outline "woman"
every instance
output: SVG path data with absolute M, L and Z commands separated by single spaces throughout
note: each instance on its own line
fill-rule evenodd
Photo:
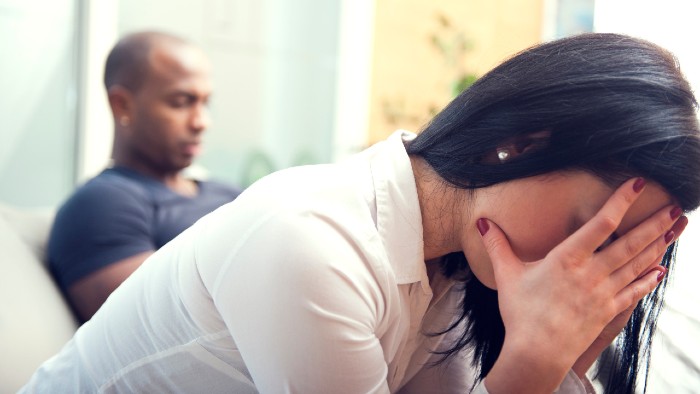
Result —
M 494 69 L 452 102 L 417 136 L 402 131 L 342 164 L 294 168 L 260 180 L 236 200 L 203 219 L 148 259 L 114 294 L 58 355 L 43 364 L 26 387 L 25 391 L 383 393 L 388 392 L 445 393 L 473 392 L 584 392 L 593 390 L 584 373 L 625 326 L 606 391 L 632 393 L 661 302 L 662 280 L 673 259 L 674 245 L 688 221 L 682 214 L 700 205 L 700 133 L 695 115 L 696 101 L 670 54 L 650 43 L 619 35 L 591 34 L 561 40 L 528 49 Z

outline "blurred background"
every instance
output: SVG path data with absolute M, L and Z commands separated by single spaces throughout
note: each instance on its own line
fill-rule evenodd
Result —
M 119 37 L 134 30 L 153 29 L 175 33 L 202 47 L 213 63 L 212 127 L 205 133 L 205 149 L 191 173 L 246 186 L 268 173 L 290 166 L 337 161 L 382 139 L 398 128 L 416 131 L 459 92 L 506 57 L 541 41 L 589 31 L 626 33 L 651 40 L 676 53 L 685 74 L 698 91 L 700 84 L 700 54 L 697 50 L 699 1 L 689 0 L 202 0 L 0 0 L 0 86 L 5 94 L 0 95 L 0 202 L 21 207 L 56 207 L 80 183 L 100 172 L 109 162 L 112 134 L 112 120 L 101 80 L 106 54 Z M 700 295 L 694 278 L 700 278 L 700 231 L 691 216 L 691 224 L 683 237 L 678 268 L 668 296 L 668 309 L 662 314 L 652 367 L 650 393 L 700 392 Z

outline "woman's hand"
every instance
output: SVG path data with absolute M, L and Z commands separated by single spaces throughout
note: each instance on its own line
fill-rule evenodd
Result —
M 579 377 L 583 377 L 598 357 L 613 341 L 627 324 L 637 304 L 634 304 L 621 313 L 616 316 L 602 331 L 587 350 L 578 358 L 572 368 Z M 677 240 L 680 235 L 684 230 L 688 223 L 688 218 L 682 217 L 676 221 L 671 230 L 674 234 L 674 238 L 671 242 Z M 659 266 L 655 266 L 640 276 L 637 280 L 641 279 L 647 274 L 657 272 L 657 281 L 661 281 L 667 272 L 666 268 Z M 664 251 L 655 261 L 660 262 L 666 252 Z
M 568 370 L 583 356 L 582 369 L 589 356 L 600 354 L 596 345 L 589 351 L 606 327 L 614 323 L 606 332 L 617 334 L 628 317 L 624 313 L 655 288 L 659 280 L 658 272 L 654 269 L 667 247 L 676 237 L 674 224 L 680 215 L 680 209 L 676 207 L 665 207 L 603 249 L 598 250 L 617 228 L 628 209 L 636 201 L 645 183 L 640 179 L 628 181 L 619 188 L 593 218 L 549 253 L 542 261 L 523 262 L 513 252 L 503 232 L 493 223 L 481 218 L 478 223 L 486 249 L 492 261 L 498 292 L 500 312 L 506 329 L 505 341 L 498 360 L 486 378 L 486 386 L 491 394 L 527 390 L 534 392 L 551 392 L 560 384 Z

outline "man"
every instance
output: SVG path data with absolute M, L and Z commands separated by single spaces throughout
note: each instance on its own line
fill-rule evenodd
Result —
M 78 189 L 59 210 L 51 234 L 48 247 L 49 265 L 56 279 L 82 321 L 86 321 L 95 313 L 110 294 L 150 255 L 204 215 L 235 198 L 240 193 L 238 189 L 218 183 L 194 181 L 183 176 L 182 171 L 191 164 L 200 151 L 202 135 L 209 123 L 207 106 L 211 91 L 208 60 L 200 50 L 179 38 L 163 33 L 143 32 L 130 35 L 119 41 L 107 58 L 104 81 L 114 121 L 113 165 Z

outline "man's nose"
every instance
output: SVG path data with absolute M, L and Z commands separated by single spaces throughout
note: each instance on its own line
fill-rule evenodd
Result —
M 190 125 L 192 130 L 199 133 L 203 131 L 209 127 L 210 123 L 210 117 L 208 108 L 204 105 L 198 105 L 194 107 L 190 121 Z

